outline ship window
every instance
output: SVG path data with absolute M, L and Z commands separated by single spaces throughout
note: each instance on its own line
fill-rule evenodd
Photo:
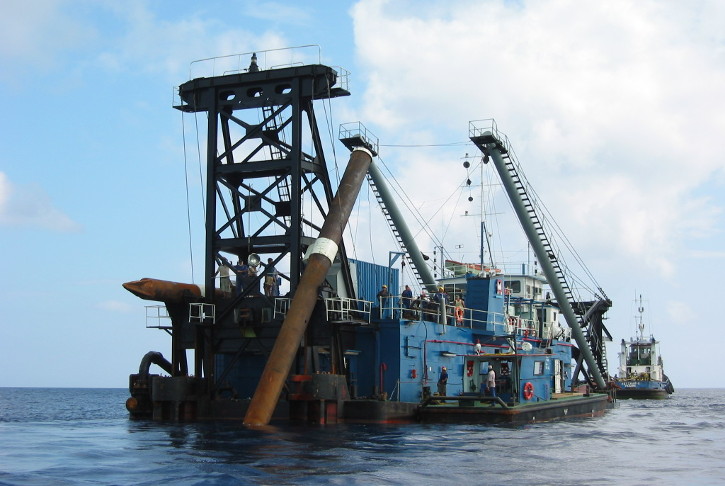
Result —
M 526 295 L 528 296 L 532 295 L 532 290 L 530 285 L 527 285 L 526 288 Z
M 511 289 L 512 293 L 520 293 L 521 291 L 521 282 L 519 281 L 509 281 L 505 283 L 505 287 Z
M 542 361 L 535 361 L 534 364 L 534 375 L 543 375 L 544 369 L 544 362 Z

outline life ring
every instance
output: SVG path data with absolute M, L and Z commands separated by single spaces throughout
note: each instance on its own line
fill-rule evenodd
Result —
M 530 382 L 528 382 L 524 384 L 523 395 L 524 399 L 529 400 L 533 397 L 534 389 L 534 385 Z

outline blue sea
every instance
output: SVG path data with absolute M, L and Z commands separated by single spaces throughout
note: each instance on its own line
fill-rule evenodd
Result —
M 613 484 L 640 485 L 725 484 L 725 389 L 679 389 L 668 401 L 620 401 L 619 407 L 600 417 L 513 427 L 470 425 L 346 425 L 273 428 L 250 431 L 238 423 L 223 422 L 183 424 L 130 421 L 124 407 L 126 389 L 0 388 L 0 485 L 224 485 L 228 484 L 251 485 L 417 485 L 537 484 L 550 485 Z

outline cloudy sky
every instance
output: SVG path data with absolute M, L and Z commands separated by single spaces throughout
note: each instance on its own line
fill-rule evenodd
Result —
M 361 121 L 381 140 L 381 165 L 391 172 L 452 257 L 477 261 L 478 222 L 461 215 L 480 213 L 480 199 L 487 201 L 493 240 L 504 241 L 497 231 L 516 229 L 504 199 L 493 205 L 498 189 L 488 165 L 483 172 L 485 195 L 460 185 L 469 176 L 460 162 L 479 153 L 468 141 L 469 121 L 493 117 L 511 141 L 527 177 L 599 285 L 614 303 L 607 324 L 616 341 L 634 334 L 635 295 L 644 295 L 648 328 L 661 342 L 666 371 L 677 387 L 725 387 L 718 288 L 714 278 L 724 270 L 722 185 L 725 181 L 725 4 L 718 1 L 459 1 L 381 0 L 297 2 L 206 1 L 200 2 L 8 0 L 0 18 L 0 83 L 4 114 L 0 142 L 0 351 L 0 386 L 123 387 L 147 350 L 168 352 L 169 340 L 163 332 L 145 328 L 144 303 L 121 288 L 121 283 L 145 277 L 200 283 L 202 273 L 189 262 L 202 253 L 198 179 L 190 178 L 191 238 L 187 220 L 186 167 L 196 149 L 194 127 L 199 120 L 172 109 L 174 87 L 190 79 L 192 60 L 311 44 L 323 63 L 349 69 L 352 96 L 331 102 L 325 124 Z M 364 190 L 350 226 L 355 256 L 386 264 L 388 251 L 395 250 L 369 192 Z M 526 249 L 512 241 L 500 254 L 525 258 Z M 337 143 L 335 162 L 344 168 L 344 149 Z M 609 347 L 610 364 L 616 362 L 617 342 Z M 420 233 L 424 251 L 435 245 Z

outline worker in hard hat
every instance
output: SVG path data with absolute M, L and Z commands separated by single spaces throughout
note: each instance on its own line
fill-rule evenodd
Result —
M 383 284 L 381 290 L 377 293 L 378 300 L 379 306 L 380 304 L 381 313 L 380 317 L 384 319 L 389 317 L 388 309 L 390 306 L 390 294 L 388 290 L 388 286 Z
M 433 300 L 437 303 L 439 303 L 443 302 L 444 304 L 448 304 L 449 302 L 449 297 L 447 293 L 445 291 L 443 286 L 440 286 L 434 296 Z

